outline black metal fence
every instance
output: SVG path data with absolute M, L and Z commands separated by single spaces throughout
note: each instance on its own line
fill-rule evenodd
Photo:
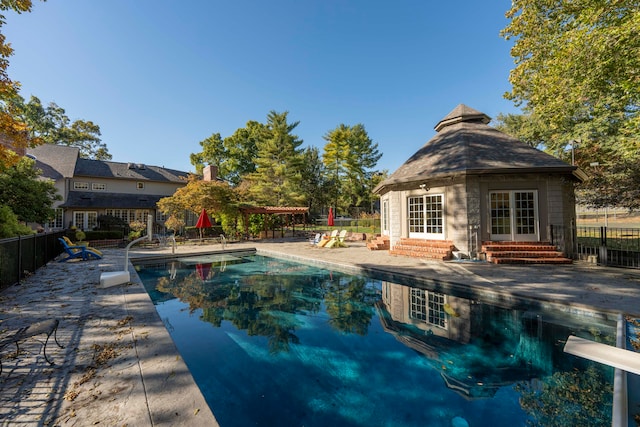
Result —
M 576 226 L 572 234 L 574 253 L 569 255 L 576 259 L 591 261 L 600 265 L 617 267 L 634 268 L 640 269 L 640 228 L 621 228 L 600 226 L 598 227 Z M 552 243 L 564 251 L 568 247 L 563 237 L 567 235 L 562 232 L 562 228 L 553 226 L 551 234 Z
M 45 264 L 59 255 L 63 251 L 58 239 L 64 235 L 63 231 L 58 232 L 42 233 L 5 239 L 0 239 L 0 289 L 3 289 L 18 282 L 27 275 L 32 273 Z

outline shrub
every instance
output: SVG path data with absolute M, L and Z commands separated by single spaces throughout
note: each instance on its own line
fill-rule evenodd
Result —
M 0 238 L 6 238 L 24 235 L 34 234 L 34 231 L 29 227 L 19 222 L 17 217 L 13 211 L 7 206 L 0 206 Z

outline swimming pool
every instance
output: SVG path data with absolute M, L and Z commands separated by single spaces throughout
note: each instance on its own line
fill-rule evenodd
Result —
M 615 321 L 602 314 L 584 316 L 535 304 L 456 291 L 448 294 L 423 283 L 381 280 L 248 253 L 202 254 L 178 259 L 137 262 L 135 267 L 176 345 L 221 426 L 273 425 L 284 426 L 519 426 L 531 421 L 546 425 L 610 425 L 613 370 L 563 353 L 564 340 L 571 334 L 611 344 L 615 342 Z

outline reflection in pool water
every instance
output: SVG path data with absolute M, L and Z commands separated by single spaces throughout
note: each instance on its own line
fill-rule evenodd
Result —
M 616 324 L 603 316 L 583 317 L 510 300 L 485 302 L 482 295 L 446 294 L 417 283 L 404 284 L 345 274 L 302 264 L 250 254 L 230 253 L 193 256 L 181 259 L 141 263 L 135 266 L 190 371 L 222 426 L 437 426 L 468 425 L 516 426 L 531 423 L 543 425 L 611 425 L 612 370 L 562 353 L 564 342 L 570 334 L 613 344 Z

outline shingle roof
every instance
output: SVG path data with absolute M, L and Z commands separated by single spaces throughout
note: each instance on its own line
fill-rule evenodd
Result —
M 82 208 L 105 209 L 113 208 L 122 209 L 155 209 L 158 201 L 167 195 L 145 195 L 116 193 L 88 192 L 70 191 L 66 201 L 61 207 L 70 208 Z
M 36 167 L 43 171 L 42 176 L 56 180 L 63 178 L 72 178 L 79 155 L 79 148 L 49 144 L 44 144 L 27 150 L 27 154 L 36 157 Z
M 85 159 L 78 159 L 75 170 L 75 176 L 109 178 L 138 180 L 162 182 L 179 182 L 184 183 L 189 173 L 160 167 L 131 163 L 123 163 Z
M 558 173 L 571 175 L 577 168 L 568 164 L 561 160 L 528 145 L 487 125 L 490 120 L 488 116 L 465 105 L 461 104 L 436 125 L 437 134 L 413 155 L 391 175 L 373 190 L 377 192 L 384 187 L 417 181 L 423 181 L 462 174 L 523 173 L 537 172 Z

